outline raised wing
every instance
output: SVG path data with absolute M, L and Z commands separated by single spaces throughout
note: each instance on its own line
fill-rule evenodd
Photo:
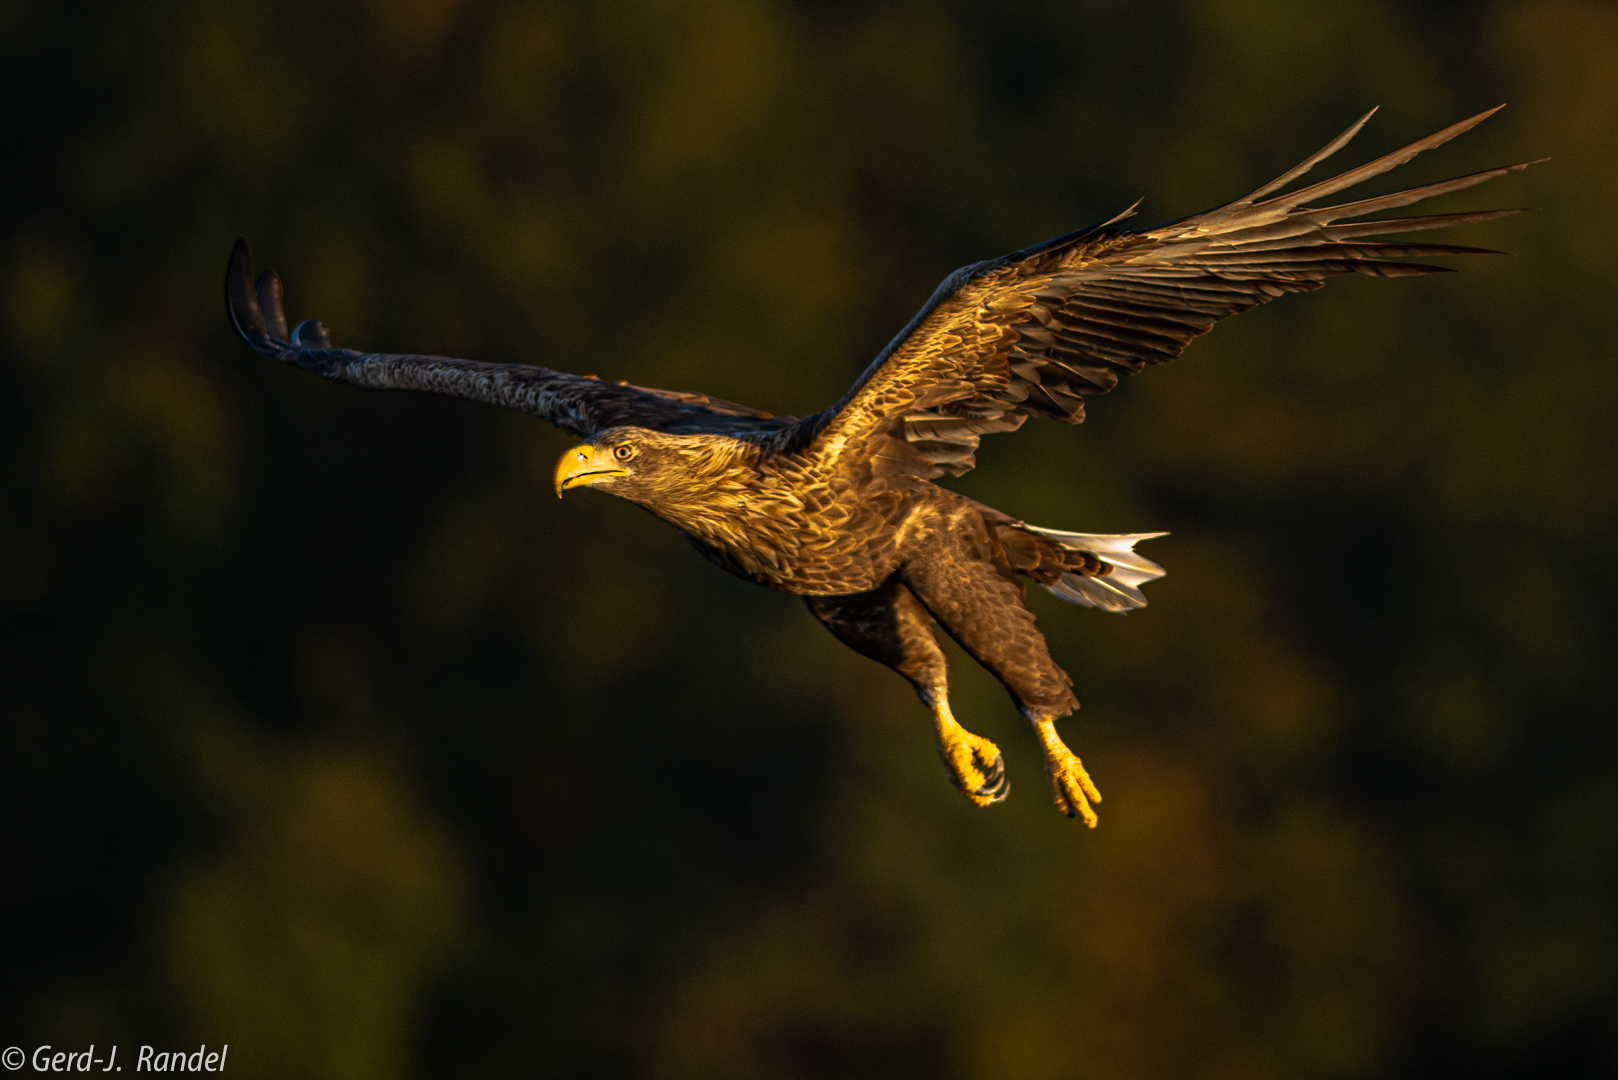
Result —
M 791 416 L 776 416 L 696 393 L 659 390 L 564 373 L 536 366 L 493 364 L 430 356 L 370 353 L 332 348 L 326 326 L 317 320 L 304 321 L 289 332 L 282 308 L 282 285 L 274 271 L 266 271 L 254 282 L 251 259 L 245 238 L 237 239 L 226 273 L 226 309 L 235 334 L 259 353 L 330 378 L 373 389 L 409 389 L 444 394 L 500 405 L 538 416 L 567 431 L 586 438 L 611 427 L 630 425 L 676 434 L 720 434 L 754 440 L 798 422 Z
M 1222 319 L 1288 293 L 1318 289 L 1327 278 L 1353 272 L 1388 277 L 1428 274 L 1449 268 L 1397 261 L 1411 257 L 1484 253 L 1486 249 L 1437 244 L 1370 242 L 1370 237 L 1484 221 L 1519 212 L 1499 210 L 1333 225 L 1339 219 L 1362 217 L 1468 187 L 1537 162 L 1512 165 L 1374 198 L 1314 209 L 1303 206 L 1391 169 L 1473 127 L 1498 109 L 1489 110 L 1335 178 L 1262 201 L 1344 146 L 1368 121 L 1374 109 L 1320 151 L 1242 200 L 1138 234 L 1111 227 L 1135 208 L 1101 224 L 998 258 L 963 268 L 950 276 L 837 405 L 804 421 L 791 445 L 814 456 L 835 456 L 860 446 L 899 469 L 930 477 L 969 471 L 981 434 L 1017 429 L 1031 415 L 1075 423 L 1084 419 L 1083 395 L 1106 393 L 1125 374 L 1177 357 L 1190 341 Z

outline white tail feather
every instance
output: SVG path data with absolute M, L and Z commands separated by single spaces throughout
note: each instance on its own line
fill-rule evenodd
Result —
M 1161 566 L 1134 551 L 1134 545 L 1141 541 L 1169 535 L 1165 532 L 1137 534 L 1087 534 L 1046 529 L 1023 524 L 1025 530 L 1056 540 L 1065 548 L 1092 554 L 1114 568 L 1109 574 L 1099 577 L 1088 577 L 1070 572 L 1062 574 L 1057 584 L 1044 586 L 1056 596 L 1079 605 L 1120 613 L 1146 606 L 1147 602 L 1139 587 L 1146 582 L 1162 578 L 1167 573 Z

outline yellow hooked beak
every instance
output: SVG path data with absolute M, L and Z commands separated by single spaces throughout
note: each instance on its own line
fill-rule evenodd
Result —
M 556 492 L 560 499 L 564 490 L 599 482 L 608 478 L 628 475 L 630 471 L 617 465 L 609 454 L 603 454 L 590 444 L 581 444 L 564 453 L 558 462 L 554 475 Z

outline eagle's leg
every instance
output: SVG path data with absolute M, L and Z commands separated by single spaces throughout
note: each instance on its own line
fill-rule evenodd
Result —
M 930 628 L 931 618 L 909 590 L 895 578 L 877 589 L 863 594 L 806 598 L 811 611 L 846 645 L 898 672 L 910 681 L 924 704 L 933 712 L 939 752 L 956 786 L 976 805 L 985 806 L 1004 800 L 1009 788 L 998 746 L 962 728 L 953 716 L 948 703 L 948 677 L 946 659 Z
M 989 551 L 985 542 L 980 552 L 952 544 L 911 558 L 901 573 L 902 579 L 938 622 L 963 648 L 1005 685 L 1024 715 L 1030 720 L 1041 743 L 1056 806 L 1070 817 L 1081 817 L 1089 828 L 1098 823 L 1093 805 L 1102 799 L 1079 759 L 1058 737 L 1054 721 L 1079 706 L 1068 677 L 1049 655 L 1048 648 L 1024 602 L 1023 583 L 982 555 Z

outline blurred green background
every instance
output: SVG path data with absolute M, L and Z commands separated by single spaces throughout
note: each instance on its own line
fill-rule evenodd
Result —
M 214 0 L 147 5 L 6 0 L 0 10 L 7 161 L 0 260 L 0 1041 L 25 1046 L 231 1044 L 230 1072 L 256 1077 L 1019 1078 L 1618 1076 L 1618 776 L 1612 300 L 1618 280 L 1618 9 L 1609 3 L 957 2 Z M 637 508 L 588 491 L 556 501 L 547 477 L 569 438 L 528 417 L 443 398 L 366 394 L 260 360 L 228 335 L 221 272 L 238 232 L 286 279 L 291 318 L 323 317 L 340 345 L 539 363 L 805 414 L 828 405 L 951 269 L 1110 216 L 1142 194 L 1148 225 L 1245 194 L 1381 103 L 1346 166 L 1505 99 L 1512 108 L 1376 189 L 1549 155 L 1553 161 L 1432 207 L 1538 209 L 1440 238 L 1512 250 L 1424 280 L 1350 280 L 1246 314 L 1092 406 L 1089 423 L 990 438 L 959 489 L 1046 527 L 1173 533 L 1149 548 L 1170 570 L 1145 611 L 1121 618 L 1030 598 L 1086 709 L 1064 726 L 1108 798 L 1093 834 L 1053 811 L 1034 742 L 997 684 L 954 650 L 957 715 L 1003 746 L 1015 785 L 1006 805 L 977 811 L 947 784 L 924 712 L 900 678 L 838 645 L 795 600 L 726 578 Z

